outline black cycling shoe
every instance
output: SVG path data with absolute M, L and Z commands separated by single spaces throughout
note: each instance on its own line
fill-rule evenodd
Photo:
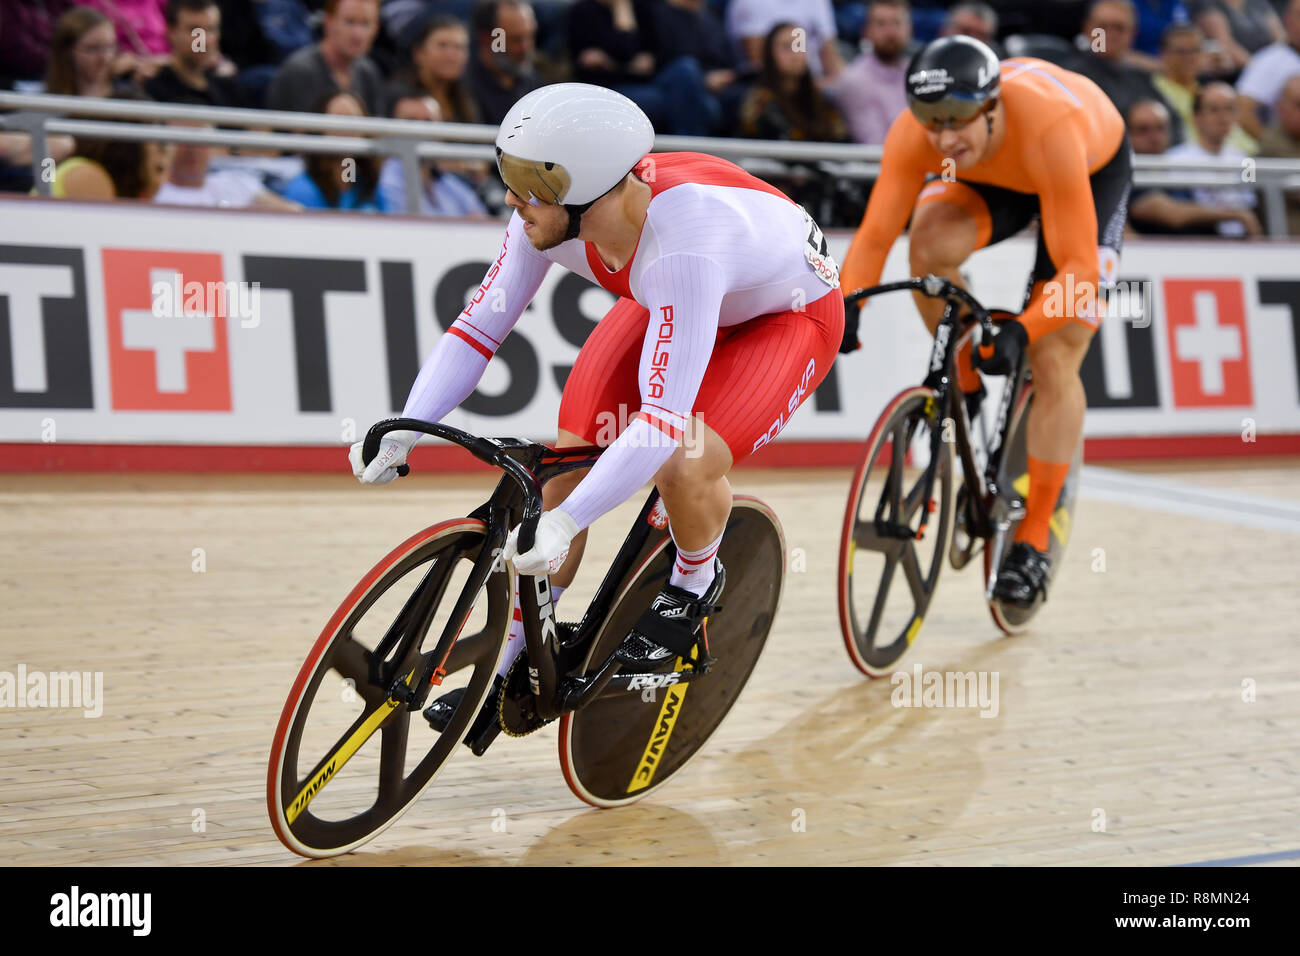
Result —
M 703 597 L 670 584 L 665 584 L 648 609 L 644 611 L 614 654 L 625 665 L 623 671 L 635 668 L 652 668 L 678 657 L 689 660 L 699 638 L 706 616 L 722 609 L 716 602 L 725 587 L 725 570 L 720 560 L 715 558 L 715 577 Z M 705 642 L 699 661 L 709 661 Z
M 1051 560 L 1049 555 L 1039 551 L 1026 542 L 1014 542 L 996 582 L 994 590 L 994 597 L 1023 608 L 1031 607 L 1041 596 L 1045 599 L 1048 579 L 1051 571 Z

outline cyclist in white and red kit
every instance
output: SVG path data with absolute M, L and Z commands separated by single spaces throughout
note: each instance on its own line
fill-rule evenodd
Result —
M 436 422 L 470 396 L 494 353 L 524 311 L 554 262 L 620 296 L 583 345 L 562 392 L 558 447 L 600 444 L 611 421 L 630 421 L 590 470 L 556 477 L 544 489 L 545 506 L 532 551 L 515 554 L 516 527 L 505 554 L 521 574 L 550 574 L 555 600 L 575 576 L 588 526 L 653 480 L 662 495 L 676 552 L 672 575 L 617 652 L 626 665 L 647 666 L 689 651 L 724 588 L 725 572 L 716 556 L 731 506 L 729 469 L 774 437 L 827 374 L 842 339 L 844 315 L 836 265 L 809 214 L 778 190 L 722 159 L 699 153 L 652 153 L 652 124 L 632 101 L 609 89 L 567 82 L 538 89 L 519 100 L 505 117 L 496 140 L 497 162 L 513 212 L 500 250 L 477 293 L 432 350 L 413 387 L 402 415 Z M 363 483 L 391 481 L 418 434 L 395 432 L 386 437 L 375 460 L 362 468 L 359 442 L 352 451 L 354 470 Z M 502 674 L 523 648 L 518 606 Z

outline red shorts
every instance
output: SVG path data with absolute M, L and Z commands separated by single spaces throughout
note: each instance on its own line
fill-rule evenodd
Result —
M 728 444 L 734 464 L 746 458 L 780 432 L 800 404 L 814 391 L 829 371 L 842 340 L 844 324 L 843 297 L 834 289 L 799 312 L 794 310 L 760 316 L 737 325 L 720 329 L 692 412 Z M 633 300 L 621 297 L 586 340 L 563 389 L 558 426 L 596 445 L 608 446 L 641 406 L 638 371 L 650 313 Z

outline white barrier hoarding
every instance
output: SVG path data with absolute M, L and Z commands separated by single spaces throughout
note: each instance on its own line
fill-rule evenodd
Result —
M 503 224 L 365 216 L 294 215 L 0 199 L 0 442 L 41 442 L 53 426 L 59 442 L 331 445 L 400 410 L 410 384 L 441 329 L 450 324 L 499 251 Z M 1300 244 L 1190 241 L 1132 242 L 1124 250 L 1120 279 L 1149 282 L 1151 314 L 1106 319 L 1083 371 L 1090 402 L 1087 436 L 1235 435 L 1249 419 L 1260 434 L 1300 434 Z M 586 334 L 614 297 L 556 266 L 490 366 L 478 391 L 446 422 L 482 434 L 551 438 L 563 381 Z M 907 293 L 874 300 L 862 317 L 863 350 L 839 360 L 819 393 L 796 413 L 780 439 L 859 440 L 892 394 L 923 379 L 930 344 Z M 1033 240 L 1016 239 L 977 254 L 968 265 L 974 293 L 989 305 L 1018 306 L 1033 253 Z M 900 242 L 889 259 L 885 281 L 906 276 L 906 242 Z M 235 282 L 230 302 L 188 295 L 195 289 L 222 293 Z M 849 235 L 831 235 L 832 251 L 842 257 Z M 241 282 L 259 284 L 257 309 Z

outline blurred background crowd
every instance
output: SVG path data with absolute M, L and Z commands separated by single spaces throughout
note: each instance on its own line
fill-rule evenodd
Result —
M 614 88 L 638 102 L 662 134 L 878 145 L 905 104 L 903 75 L 915 48 L 939 35 L 966 34 L 990 43 L 1001 56 L 1036 56 L 1087 75 L 1107 93 L 1126 118 L 1135 152 L 1190 158 L 1300 157 L 1300 0 L 1014 0 L 941 4 L 900 0 L 154 0 L 0 0 L 0 89 L 188 104 L 497 125 L 517 98 L 540 85 L 572 79 Z M 77 198 L 129 197 L 186 205 L 405 212 L 407 184 L 399 161 L 322 155 L 233 157 L 217 147 L 51 138 L 55 195 Z M 1263 213 L 1254 190 L 1243 187 L 1135 190 L 1129 208 L 1134 232 L 1260 235 Z M 423 163 L 419 207 L 425 215 L 484 216 L 501 214 L 501 188 L 489 163 L 439 161 Z M 771 180 L 834 226 L 856 226 L 871 184 L 834 176 L 811 163 L 786 167 Z M 30 139 L 23 133 L 0 133 L 0 190 L 32 190 Z M 1288 234 L 1300 236 L 1300 192 L 1287 195 Z M 198 109 L 190 126 L 211 126 Z

